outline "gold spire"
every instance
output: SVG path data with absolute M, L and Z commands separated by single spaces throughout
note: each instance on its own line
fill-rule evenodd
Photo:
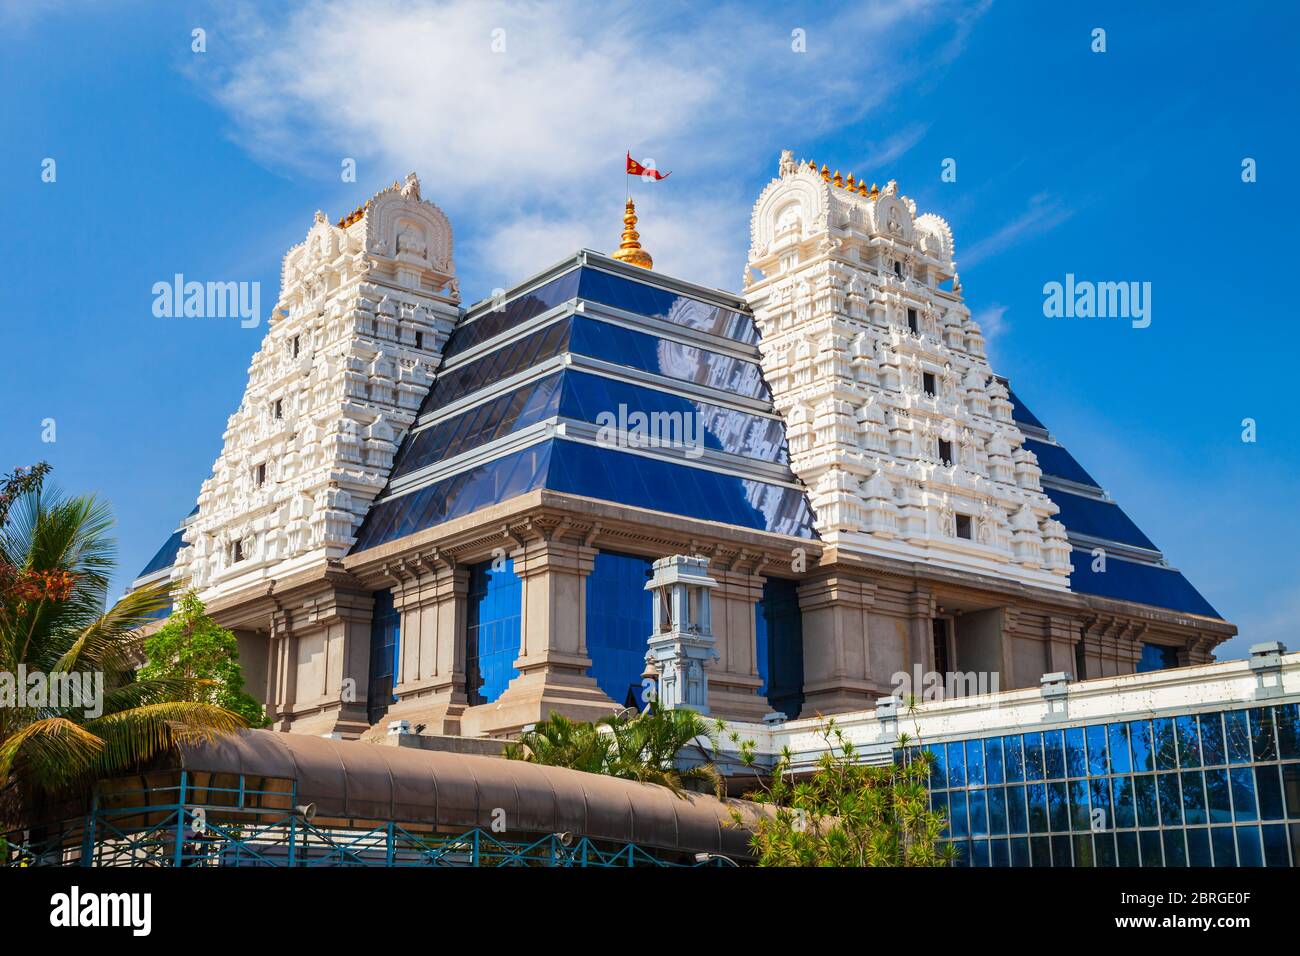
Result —
M 639 242 L 639 234 L 636 229 L 637 219 L 633 200 L 628 197 L 623 220 L 625 226 L 619 248 L 611 254 L 615 259 L 647 269 L 653 269 L 653 260 L 649 253 L 643 250 Z

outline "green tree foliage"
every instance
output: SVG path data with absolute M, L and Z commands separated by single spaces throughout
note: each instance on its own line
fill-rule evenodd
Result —
M 67 497 L 41 488 L 46 469 L 39 466 L 0 483 L 5 497 L 0 503 L 0 691 L 5 696 L 0 709 L 0 831 L 40 818 L 59 801 L 82 794 L 96 778 L 130 772 L 183 739 L 210 738 L 243 726 L 240 716 L 210 704 L 193 702 L 191 682 L 174 679 L 136 679 L 135 670 L 144 653 L 138 629 L 169 601 L 166 586 L 141 587 L 104 611 L 109 578 L 114 565 L 115 542 L 109 533 L 114 520 L 107 505 L 90 496 Z M 48 678 L 83 676 L 103 689 L 89 705 L 65 706 L 68 700 L 38 702 L 13 694 L 19 672 Z
M 818 728 L 826 748 L 811 774 L 797 776 L 792 769 L 792 753 L 786 748 L 769 775 L 759 776 L 759 788 L 747 798 L 772 807 L 772 814 L 753 823 L 751 845 L 761 866 L 895 867 L 952 865 L 955 848 L 939 840 L 945 822 L 943 813 L 930 810 L 926 783 L 933 756 L 926 751 L 887 766 L 870 766 L 860 762 L 857 750 L 831 718 Z M 746 766 L 755 767 L 754 741 L 738 742 L 742 761 Z M 906 755 L 907 736 L 900 738 L 899 749 Z M 741 816 L 733 811 L 735 822 L 741 824 Z
M 663 785 L 677 792 L 704 784 L 721 793 L 722 780 L 708 757 L 709 750 L 699 747 L 700 763 L 686 766 L 678 756 L 702 739 L 715 749 L 721 724 L 711 723 L 691 709 L 663 709 L 655 702 L 643 713 L 632 711 L 590 722 L 573 721 L 556 712 L 507 746 L 506 757 Z
M 165 624 L 145 642 L 146 662 L 139 671 L 141 680 L 180 680 L 188 683 L 187 700 L 214 705 L 236 714 L 252 727 L 263 727 L 269 724 L 263 707 L 244 690 L 244 679 L 238 657 L 237 639 L 231 631 L 221 627 L 206 614 L 205 605 L 191 589 L 182 596 Z

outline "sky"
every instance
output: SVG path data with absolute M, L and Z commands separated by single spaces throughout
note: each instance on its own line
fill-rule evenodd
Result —
M 46 459 L 60 489 L 109 499 L 118 519 L 120 590 L 191 509 L 218 453 L 278 292 L 281 256 L 304 237 L 318 208 L 334 220 L 412 170 L 454 224 L 456 264 L 466 302 L 513 284 L 583 247 L 612 251 L 621 229 L 625 151 L 672 174 L 664 183 L 634 185 L 643 242 L 662 273 L 739 291 L 753 200 L 775 174 L 781 149 L 899 190 L 951 224 L 965 299 L 987 334 L 992 366 L 1241 634 L 1217 653 L 1236 658 L 1264 639 L 1300 647 L 1297 355 L 1294 300 L 1298 63 L 1294 48 L 1300 13 L 1292 4 L 971 2 L 558 4 L 462 2 L 224 3 L 0 0 L 0 182 L 4 182 L 0 282 L 0 471 Z M 260 283 L 263 322 L 155 316 L 153 287 L 179 273 L 192 280 Z M 1150 283 L 1150 321 L 1045 316 L 1043 285 L 1066 278 Z M 1243 441 L 1243 420 L 1254 420 L 1255 441 Z

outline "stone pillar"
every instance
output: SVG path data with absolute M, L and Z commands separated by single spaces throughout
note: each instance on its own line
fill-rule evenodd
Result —
M 516 573 L 522 578 L 520 655 L 514 663 L 519 672 L 496 702 L 468 708 L 461 720 L 462 733 L 468 736 L 511 733 L 547 718 L 554 711 L 576 720 L 591 720 L 620 711 L 621 707 L 605 695 L 588 672 L 591 666 L 585 639 L 586 580 L 593 567 L 596 550 L 578 544 L 535 539 L 517 547 L 511 555 Z
M 816 713 L 828 714 L 865 709 L 877 698 L 891 693 L 890 674 L 873 674 L 868 633 L 868 609 L 874 605 L 876 589 L 872 584 L 833 573 L 802 584 L 798 590 L 803 622 L 805 715 Z
M 385 727 L 392 720 L 405 720 L 414 725 L 424 723 L 426 733 L 456 735 L 461 732 L 461 716 L 468 705 L 465 668 L 467 600 L 469 573 L 467 568 L 443 561 L 421 561 L 410 568 L 411 573 L 393 587 L 394 605 L 401 616 L 398 673 L 395 677 L 394 694 L 398 699 L 379 722 Z
M 290 613 L 283 609 L 278 609 L 272 614 L 269 634 L 268 663 L 264 693 L 268 717 L 275 730 L 286 732 L 290 730 L 291 721 L 288 712 L 295 695 L 294 685 L 297 669 L 291 664 L 296 658 Z
M 711 569 L 710 576 L 718 583 L 711 596 L 714 638 L 719 656 L 709 674 L 709 705 L 711 713 L 728 720 L 760 721 L 771 709 L 765 698 L 758 694 L 762 685 L 756 648 L 757 606 L 762 597 L 765 578 L 745 573 Z
M 292 656 L 287 662 L 290 671 L 292 688 L 283 716 L 293 733 L 338 734 L 346 738 L 356 738 L 369 729 L 366 694 L 368 689 L 371 624 L 374 601 L 369 593 L 332 588 L 326 592 L 307 601 L 290 643 Z

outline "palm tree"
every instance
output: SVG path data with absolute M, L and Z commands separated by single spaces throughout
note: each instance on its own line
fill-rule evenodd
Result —
M 680 767 L 679 754 L 702 739 L 716 750 L 717 735 L 716 726 L 691 709 L 662 709 L 656 701 L 644 712 L 628 711 L 601 719 L 594 723 L 573 721 L 556 712 L 507 747 L 506 757 L 666 786 L 679 794 L 691 783 L 705 782 L 721 796 L 724 789 L 722 778 L 708 759 L 708 751 L 701 747 L 702 764 Z
M 60 675 L 102 675 L 102 699 L 70 707 L 68 699 L 31 700 L 22 693 L 0 705 L 0 831 L 41 822 L 60 805 L 83 798 L 96 778 L 130 772 L 183 740 L 209 738 L 245 726 L 239 716 L 209 704 L 189 702 L 194 682 L 173 679 L 135 680 L 134 670 L 143 660 L 143 639 L 136 631 L 169 602 L 167 584 L 138 588 L 104 611 L 116 544 L 109 534 L 113 521 L 110 509 L 92 496 L 67 497 L 43 489 L 27 474 L 24 485 L 12 478 L 0 488 L 4 508 L 0 525 L 0 677 L 8 677 L 8 692 L 13 695 L 20 670 L 50 679 Z

